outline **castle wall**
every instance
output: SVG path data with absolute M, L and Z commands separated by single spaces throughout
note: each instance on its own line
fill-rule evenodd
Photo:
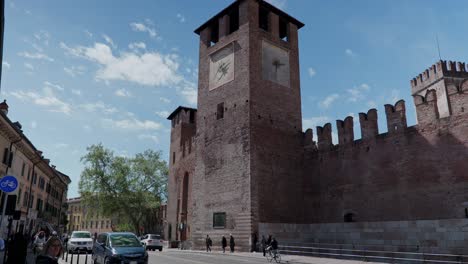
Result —
M 406 128 L 406 119 L 399 109 L 405 109 L 400 101 L 395 107 L 386 106 L 388 118 L 389 132 L 349 143 L 334 146 L 330 149 L 320 149 L 321 141 L 318 142 L 319 150 L 308 150 L 305 155 L 307 196 L 306 204 L 310 204 L 308 217 L 313 222 L 343 222 L 345 214 L 353 214 L 353 221 L 385 221 L 465 218 L 465 203 L 468 199 L 468 186 L 466 157 L 468 157 L 468 129 L 467 114 L 461 114 L 439 119 L 433 117 L 433 122 Z M 468 97 L 465 93 L 458 93 L 451 96 L 464 103 L 457 102 L 466 106 Z M 376 118 L 364 120 L 364 122 L 376 122 Z
M 388 221 L 376 222 L 342 223 L 304 224 L 283 224 L 261 223 L 259 226 L 259 234 L 267 236 L 269 233 L 276 237 L 280 245 L 294 244 L 298 242 L 316 244 L 315 246 L 327 247 L 331 248 L 335 246 L 346 249 L 387 251 L 394 252 L 411 252 L 445 254 L 467 254 L 466 242 L 468 235 L 466 227 L 468 224 L 468 219 L 444 219 L 442 220 Z M 415 256 L 407 256 L 413 258 Z

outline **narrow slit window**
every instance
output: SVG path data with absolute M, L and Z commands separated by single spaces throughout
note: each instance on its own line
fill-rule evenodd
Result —
M 233 8 L 229 14 L 229 34 L 230 34 L 238 30 L 239 28 L 239 7 L 237 6 L 234 8 Z
M 279 29 L 280 39 L 287 42 L 289 41 L 288 30 L 289 32 L 288 27 L 289 27 L 288 22 L 282 19 L 280 19 L 279 24 Z
M 216 115 L 218 120 L 221 119 L 225 118 L 224 117 L 224 103 L 219 103 L 217 106 L 217 115 Z
M 219 40 L 219 25 L 218 21 L 214 21 L 212 25 L 211 26 L 211 33 L 210 46 L 212 46 L 216 44 Z
M 194 111 L 190 111 L 189 122 L 191 123 L 195 123 L 195 112 Z
M 267 31 L 269 30 L 269 11 L 266 9 L 261 7 L 259 10 L 259 27 L 264 30 Z
M 176 157 L 175 156 L 175 152 L 173 152 L 173 158 L 172 156 L 173 163 L 174 165 Z

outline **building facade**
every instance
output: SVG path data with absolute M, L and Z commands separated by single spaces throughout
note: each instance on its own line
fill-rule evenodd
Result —
M 5 101 L 0 106 L 0 148 L 2 151 L 2 161 L 0 164 L 0 170 L 2 175 L 10 175 L 15 176 L 18 181 L 19 185 L 16 192 L 9 195 L 7 207 L 11 211 L 16 211 L 19 218 L 12 221 L 12 232 L 19 231 L 27 233 L 31 233 L 41 229 L 49 230 L 64 231 L 64 221 L 66 218 L 66 199 L 68 186 L 71 182 L 70 178 L 66 175 L 57 170 L 55 166 L 50 164 L 50 160 L 45 158 L 41 151 L 37 150 L 32 143 L 21 130 L 21 126 L 19 122 L 12 122 L 7 116 L 8 110 L 8 106 Z M 6 218 L 2 223 L 3 236 L 6 236 L 7 229 L 6 226 L 8 222 Z M 2 193 L 2 202 L 4 199 L 5 193 Z
M 104 232 L 112 232 L 114 229 L 115 220 L 113 221 L 109 218 L 104 217 L 95 210 L 86 206 L 82 204 L 82 201 L 80 197 L 76 198 L 71 198 L 67 200 L 68 206 L 68 231 L 70 234 L 74 231 L 88 231 L 92 233 L 92 234 Z
M 262 0 L 238 0 L 205 23 L 194 32 L 200 35 L 198 102 L 197 109 L 179 107 L 167 118 L 172 121 L 166 233 L 169 240 L 185 241 L 188 246 L 203 248 L 207 233 L 215 241 L 232 233 L 240 250 L 249 250 L 254 236 L 276 234 L 283 241 L 296 239 L 306 242 L 363 244 L 373 242 L 384 245 L 403 246 L 416 243 L 429 251 L 456 253 L 464 252 L 460 242 L 454 242 L 453 236 L 439 227 L 458 221 L 468 225 L 468 177 L 468 121 L 468 73 L 464 63 L 440 61 L 411 81 L 411 90 L 416 108 L 418 125 L 407 126 L 405 101 L 399 101 L 394 105 L 384 105 L 388 133 L 379 133 L 377 109 L 358 114 L 362 138 L 355 140 L 353 116 L 336 122 L 339 144 L 332 144 L 332 124 L 317 127 L 316 141 L 311 129 L 302 128 L 301 100 L 300 93 L 298 33 L 303 24 L 289 15 Z M 379 227 L 378 235 L 366 231 L 371 229 L 365 222 Z M 406 235 L 408 226 L 414 225 L 416 235 Z M 391 234 L 399 234 L 398 240 Z M 329 229 L 338 234 L 331 235 Z M 427 227 L 432 231 L 422 230 Z

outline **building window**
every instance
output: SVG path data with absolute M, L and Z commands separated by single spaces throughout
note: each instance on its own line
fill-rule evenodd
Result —
M 224 115 L 224 103 L 219 103 L 217 106 L 217 112 L 216 116 L 218 120 L 221 119 L 223 119 Z
M 239 28 L 239 6 L 237 6 L 233 8 L 229 14 L 229 34 L 230 34 L 238 30 Z
M 26 164 L 23 162 L 21 173 L 21 176 L 24 176 L 25 168 Z
M 288 32 L 289 34 L 289 26 L 288 22 L 282 19 L 280 19 L 279 22 L 279 29 L 280 39 L 287 42 L 289 41 L 289 37 Z
M 344 222 L 355 222 L 355 215 L 352 213 L 346 213 L 344 216 Z
M 219 21 L 214 21 L 211 26 L 211 33 L 210 46 L 212 46 L 216 44 L 219 40 Z
M 175 156 L 175 152 L 173 152 L 173 158 L 172 156 L 173 163 L 174 165 L 176 157 Z
M 226 213 L 224 212 L 218 212 L 213 214 L 213 228 L 225 228 L 226 224 Z
M 259 27 L 264 30 L 267 31 L 269 30 L 269 12 L 266 8 L 260 7 L 259 12 Z

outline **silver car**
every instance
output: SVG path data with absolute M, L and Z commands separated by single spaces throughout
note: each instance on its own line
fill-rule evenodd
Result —
M 160 251 L 162 251 L 163 247 L 163 240 L 162 240 L 160 235 L 154 234 L 147 234 L 141 238 L 141 242 L 144 246 L 146 250 L 153 250 L 153 251 L 157 249 Z

